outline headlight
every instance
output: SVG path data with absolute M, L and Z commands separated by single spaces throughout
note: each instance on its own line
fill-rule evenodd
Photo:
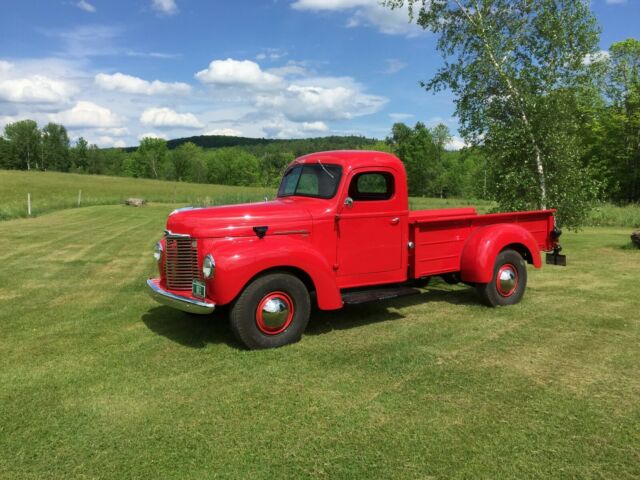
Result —
M 202 269 L 202 273 L 205 279 L 209 279 L 214 277 L 215 273 L 215 262 L 211 254 L 207 254 L 203 260 Z
M 158 263 L 160 261 L 162 257 L 163 249 L 161 242 L 158 242 L 155 244 L 153 256 Z

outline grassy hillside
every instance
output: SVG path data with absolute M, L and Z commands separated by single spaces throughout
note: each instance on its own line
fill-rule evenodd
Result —
M 82 206 L 122 204 L 127 197 L 141 197 L 151 202 L 158 202 L 182 204 L 220 204 L 256 201 L 274 193 L 272 189 L 172 182 L 130 178 L 73 174 L 52 172 L 14 171 L 0 170 L 0 220 L 27 216 L 27 193 L 31 193 L 32 203 L 32 212 L 33 216 L 58 210 L 77 207 L 78 193 L 82 189 Z
M 156 270 L 150 253 L 172 205 L 156 205 L 141 209 L 107 206 L 63 210 L 36 218 L 5 221 L 0 231 L 0 359 L 0 478 L 163 478 L 334 478 L 638 478 L 640 474 L 640 331 L 639 308 L 640 252 L 623 248 L 628 241 L 628 230 L 601 228 L 563 236 L 569 266 L 530 271 L 529 288 L 522 304 L 493 310 L 479 305 L 473 289 L 436 282 L 420 295 L 314 315 L 301 343 L 277 350 L 248 352 L 239 348 L 222 316 L 194 317 L 157 305 L 145 295 L 144 280 Z

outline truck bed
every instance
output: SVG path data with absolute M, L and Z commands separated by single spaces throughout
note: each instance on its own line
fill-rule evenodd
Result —
M 538 244 L 540 250 L 551 250 L 549 234 L 554 227 L 553 210 L 502 213 L 478 215 L 474 208 L 458 208 L 437 210 L 409 211 L 409 239 L 414 245 L 409 257 L 410 272 L 411 278 L 416 278 L 460 271 L 461 253 L 467 239 L 475 230 L 491 225 L 503 223 L 520 225 L 531 233 Z

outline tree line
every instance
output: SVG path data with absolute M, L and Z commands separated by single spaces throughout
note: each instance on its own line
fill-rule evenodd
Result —
M 286 166 L 297 157 L 312 152 L 339 149 L 371 149 L 396 153 L 405 159 L 410 175 L 410 187 L 413 195 L 467 195 L 460 182 L 451 182 L 455 172 L 461 172 L 456 162 L 458 155 L 444 150 L 450 138 L 448 129 L 442 124 L 431 130 L 419 122 L 414 129 L 399 125 L 394 127 L 394 134 L 384 141 L 355 136 L 314 138 L 295 140 L 245 139 L 240 137 L 222 137 L 223 142 L 205 136 L 169 141 L 157 138 L 143 138 L 137 147 L 125 149 L 113 148 L 101 149 L 80 137 L 72 146 L 65 126 L 50 122 L 40 129 L 34 120 L 24 120 L 6 125 L 0 141 L 0 168 L 10 169 L 41 170 L 134 177 L 187 182 L 272 187 L 277 186 Z M 216 148 L 204 148 L 194 142 L 207 145 L 229 145 Z

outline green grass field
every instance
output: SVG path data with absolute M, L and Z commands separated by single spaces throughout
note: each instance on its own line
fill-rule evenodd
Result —
M 244 351 L 234 340 L 223 316 L 195 317 L 157 305 L 146 296 L 144 280 L 156 272 L 151 250 L 173 205 L 165 204 L 136 209 L 117 205 L 67 209 L 30 219 L 16 219 L 0 223 L 0 359 L 0 478 L 51 479 L 68 478 L 517 478 L 638 478 L 640 474 L 640 300 L 640 252 L 629 248 L 628 228 L 592 228 L 562 236 L 570 266 L 530 270 L 529 288 L 521 305 L 495 310 L 480 306 L 472 289 L 435 282 L 421 295 L 315 314 L 301 343 L 272 351 Z
M 151 202 L 160 202 L 178 204 L 201 204 L 213 205 L 261 200 L 266 195 L 273 195 L 272 189 L 172 182 L 143 179 L 48 172 L 0 170 L 0 220 L 27 217 L 27 193 L 31 194 L 33 216 L 69 208 L 77 208 L 79 192 L 82 189 L 81 206 L 107 205 L 120 205 L 129 197 L 143 198 Z

